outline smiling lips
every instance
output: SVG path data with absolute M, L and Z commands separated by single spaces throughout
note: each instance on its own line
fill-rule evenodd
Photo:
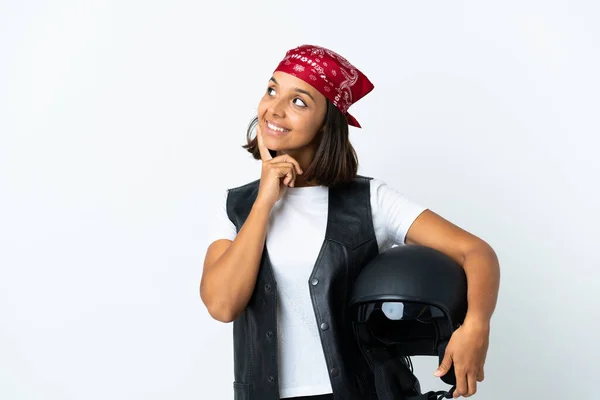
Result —
M 282 134 L 286 133 L 290 131 L 290 129 L 287 129 L 273 123 L 269 121 L 266 121 L 267 126 L 269 130 L 273 131 L 274 134 Z

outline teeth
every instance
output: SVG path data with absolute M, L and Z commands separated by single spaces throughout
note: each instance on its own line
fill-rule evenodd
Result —
M 273 130 L 281 132 L 285 132 L 290 131 L 287 129 L 280 128 L 276 126 L 275 126 L 270 123 L 267 123 L 268 127 Z

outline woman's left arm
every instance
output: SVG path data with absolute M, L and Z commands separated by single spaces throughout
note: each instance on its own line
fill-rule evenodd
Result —
M 499 289 L 500 273 L 498 257 L 492 247 L 483 240 L 453 224 L 430 210 L 426 210 L 413 222 L 406 235 L 405 244 L 418 244 L 436 249 L 451 257 L 463 267 L 467 278 L 468 288 L 468 311 L 463 325 L 455 331 L 446 350 L 445 357 L 434 375 L 442 376 L 454 365 L 457 382 L 454 397 L 469 397 L 477 391 L 477 381 L 481 382 L 484 378 L 484 365 L 488 347 L 491 317 L 496 306 Z

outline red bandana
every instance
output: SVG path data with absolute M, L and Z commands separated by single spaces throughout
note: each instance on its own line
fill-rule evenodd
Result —
M 349 125 L 361 128 L 357 120 L 348 113 L 348 108 L 374 89 L 374 86 L 365 75 L 340 55 L 328 49 L 312 45 L 302 45 L 287 52 L 285 57 L 275 70 L 287 73 L 305 81 L 321 93 L 339 109 L 347 118 Z

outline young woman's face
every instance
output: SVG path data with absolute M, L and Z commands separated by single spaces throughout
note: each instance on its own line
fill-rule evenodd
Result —
M 268 149 L 276 151 L 278 155 L 286 153 L 293 156 L 308 151 L 313 153 L 317 143 L 312 143 L 323 123 L 327 106 L 325 97 L 310 85 L 300 79 L 289 74 L 277 71 L 270 80 L 265 93 L 258 106 L 258 117 L 264 143 Z

